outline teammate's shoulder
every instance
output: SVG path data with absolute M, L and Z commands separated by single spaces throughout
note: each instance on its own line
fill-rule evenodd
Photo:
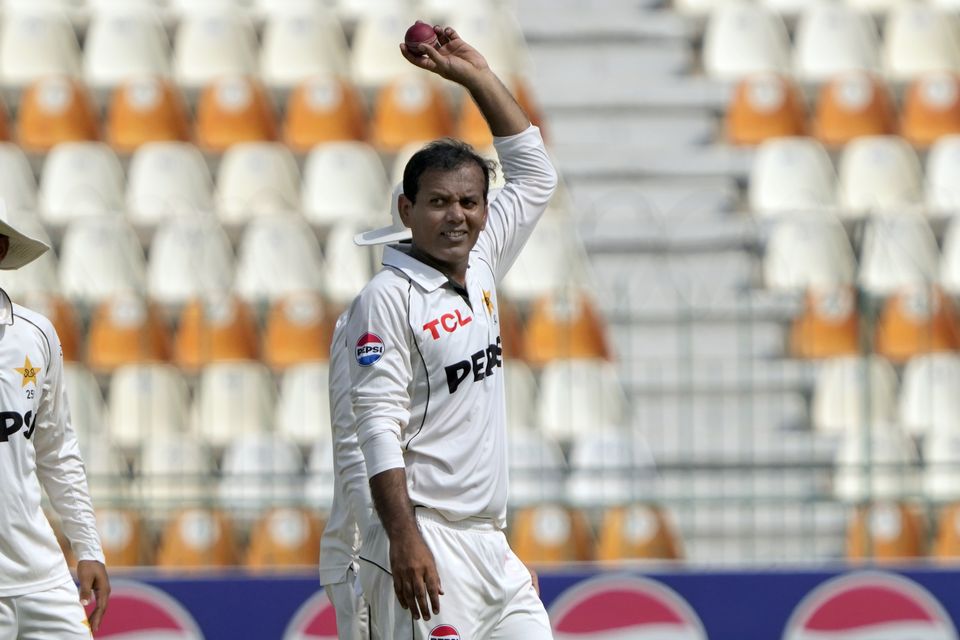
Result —
M 49 335 L 55 335 L 55 330 L 53 324 L 46 316 L 39 312 L 28 308 L 14 302 L 12 305 L 12 310 L 15 322 L 20 319 Z

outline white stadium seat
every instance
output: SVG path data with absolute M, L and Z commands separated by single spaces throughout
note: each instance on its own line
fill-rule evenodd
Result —
M 900 215 L 877 216 L 868 220 L 864 233 L 859 264 L 858 282 L 867 293 L 876 296 L 886 296 L 916 284 L 927 285 L 937 282 L 939 270 L 939 257 L 936 240 L 927 222 L 922 216 L 908 213 Z
M 177 30 L 173 60 L 173 72 L 179 84 L 188 89 L 198 89 L 222 77 L 229 76 L 242 76 L 255 73 L 257 68 L 256 51 L 257 46 L 255 32 L 249 20 L 238 12 L 208 10 L 184 16 Z
M 312 230 L 302 218 L 291 215 L 259 217 L 250 222 L 244 231 L 239 248 L 234 289 L 242 298 L 253 303 L 270 303 L 292 293 L 320 291 L 322 286 L 322 263 L 319 246 Z
M 97 142 L 66 142 L 56 146 L 47 154 L 40 183 L 39 194 L 40 211 L 45 222 L 52 225 L 64 225 L 77 218 L 89 215 L 108 214 L 118 215 L 124 210 L 124 178 L 122 165 L 113 150 L 107 145 Z
M 176 510 L 187 507 L 206 507 L 210 504 L 212 483 L 215 476 L 213 457 L 204 443 L 189 433 L 175 431 L 156 433 L 145 439 L 136 469 L 134 489 L 137 500 L 150 519 L 161 520 Z
M 309 362 L 290 366 L 284 373 L 281 380 L 279 398 L 274 422 L 277 432 L 284 435 L 303 448 L 307 448 L 318 442 L 331 442 L 329 395 L 329 364 L 325 362 Z
M 111 89 L 127 80 L 145 76 L 169 75 L 170 46 L 161 20 L 156 13 L 137 9 L 124 12 L 114 11 L 94 15 L 88 28 L 84 48 L 83 70 L 86 83 L 94 89 Z
M 54 75 L 78 76 L 80 69 L 80 52 L 78 42 L 69 19 L 61 13 L 34 9 L 21 6 L 5 13 L 0 32 L 0 84 L 15 88 L 21 88 L 43 77 Z
M 105 434 L 109 436 L 106 426 L 106 407 L 100 387 L 94 374 L 82 363 L 66 361 L 64 365 L 64 384 L 70 408 L 71 421 L 81 446 L 85 450 L 96 446 L 96 442 Z
M 159 227 L 152 241 L 147 274 L 147 286 L 150 297 L 163 304 L 176 306 L 186 304 L 192 299 L 203 298 L 216 294 L 225 294 L 230 290 L 233 279 L 233 255 L 229 240 L 216 220 L 211 215 L 173 217 Z
M 353 37 L 350 56 L 351 76 L 355 84 L 365 90 L 372 90 L 386 84 L 398 76 L 416 71 L 399 53 L 398 45 L 407 28 L 416 20 L 416 13 L 404 8 L 389 7 L 384 10 L 365 15 L 359 19 Z
M 656 495 L 656 477 L 653 458 L 644 438 L 638 431 L 623 427 L 612 427 L 598 424 L 589 430 L 576 434 L 571 445 L 570 464 L 571 471 L 567 484 L 567 497 L 574 505 L 582 508 L 600 506 L 608 507 L 623 506 L 649 500 L 651 495 Z
M 346 141 L 326 143 L 315 147 L 309 154 L 305 162 L 301 198 L 305 217 L 314 225 L 328 226 L 342 219 L 363 220 L 383 210 L 388 191 L 387 176 L 378 154 L 372 146 L 363 142 Z
M 821 2 L 809 4 L 802 14 L 797 28 L 794 55 L 794 68 L 798 78 L 806 81 L 823 82 L 841 73 L 851 71 L 874 71 L 878 69 L 878 40 L 875 26 L 869 16 L 844 3 Z
M 145 263 L 143 253 L 136 235 L 123 218 L 115 215 L 82 217 L 69 224 L 64 235 L 59 262 L 60 280 L 63 292 L 71 301 L 81 304 L 95 304 L 121 293 L 142 292 L 145 287 Z
M 828 209 L 835 205 L 836 176 L 830 158 L 822 144 L 810 137 L 787 137 L 770 139 L 759 146 L 754 158 L 748 183 L 750 208 L 754 212 L 762 215 Z
M 266 86 L 276 89 L 289 90 L 303 81 L 316 75 L 327 73 L 343 75 L 347 72 L 347 60 L 348 46 L 342 29 L 334 14 L 321 6 L 315 4 L 312 8 L 308 6 L 297 9 L 291 9 L 271 15 L 267 18 L 263 34 L 263 42 L 260 52 L 260 64 L 261 76 Z
M 891 363 L 875 355 L 867 359 L 851 356 L 830 359 L 823 362 L 817 372 L 813 396 L 813 422 L 816 429 L 825 433 L 844 434 L 856 431 L 865 425 L 875 422 L 890 422 L 896 419 L 897 377 Z
M 960 358 L 957 354 L 944 352 L 919 355 L 909 360 L 904 368 L 903 377 L 899 398 L 899 422 L 912 435 L 921 436 L 942 432 L 955 431 L 956 425 L 960 425 L 960 394 L 956 393 L 960 379 Z
M 355 245 L 353 236 L 366 229 L 353 220 L 342 220 L 333 226 L 327 235 L 324 246 L 323 290 L 328 300 L 339 306 L 347 307 L 374 274 L 373 252 L 367 247 Z
M 927 159 L 925 177 L 925 205 L 931 215 L 953 216 L 960 212 L 960 134 L 942 136 L 931 146 Z
M 856 261 L 847 235 L 841 223 L 835 219 L 814 211 L 778 221 L 767 243 L 763 266 L 765 286 L 773 291 L 803 292 L 809 289 L 830 290 L 853 284 L 856 270 Z
M 23 209 L 35 215 L 37 200 L 37 184 L 28 160 L 22 149 L 14 143 L 8 142 L 0 142 L 0 196 L 8 213 L 13 216 Z
M 618 426 L 626 419 L 626 398 L 615 367 L 609 362 L 598 360 L 555 360 L 546 364 L 541 373 L 537 415 L 538 425 L 544 432 L 561 441 L 571 439 L 582 431 L 598 424 Z
M 843 436 L 836 460 L 836 468 L 834 480 L 834 493 L 837 498 L 846 502 L 855 503 L 867 500 L 891 500 L 906 499 L 915 495 L 919 489 L 918 453 L 911 439 L 896 425 L 878 421 L 868 424 L 865 428 L 849 431 Z
M 922 203 L 922 170 L 917 154 L 906 140 L 897 136 L 864 136 L 845 145 L 839 164 L 839 181 L 838 198 L 841 208 L 849 215 L 860 215 L 873 212 L 894 212 Z
M 254 518 L 263 510 L 279 506 L 295 506 L 301 503 L 303 496 L 303 462 L 301 454 L 295 444 L 278 434 L 264 432 L 241 434 L 231 439 L 224 453 L 222 465 L 222 475 L 218 489 L 218 498 L 221 505 L 240 519 Z
M 172 365 L 163 363 L 125 364 L 114 371 L 110 380 L 109 403 L 109 429 L 113 442 L 124 449 L 138 449 L 147 442 L 155 438 L 185 431 L 188 424 L 188 404 L 189 394 L 186 381 L 180 371 Z
M 194 433 L 210 446 L 221 449 L 243 435 L 267 432 L 273 420 L 276 392 L 269 370 L 261 362 L 247 361 L 230 361 L 209 363 L 202 369 L 193 409 Z
M 706 73 L 712 78 L 723 80 L 736 80 L 753 73 L 771 71 L 789 73 L 789 39 L 785 26 L 778 15 L 760 6 L 744 2 L 728 2 L 718 6 L 710 15 L 704 35 L 703 48 L 703 62 Z
M 257 216 L 293 212 L 298 209 L 300 184 L 299 174 L 294 156 L 286 146 L 278 143 L 260 142 L 247 142 L 233 145 L 224 154 L 217 173 L 216 206 L 219 217 L 227 225 L 242 224 Z
M 885 73 L 894 80 L 908 80 L 930 71 L 960 71 L 960 22 L 956 15 L 933 6 L 922 3 L 902 3 L 888 14 L 884 30 L 883 62 Z
M 129 174 L 126 192 L 127 217 L 134 225 L 152 227 L 176 215 L 187 214 L 195 215 L 213 211 L 212 181 L 204 157 L 194 145 L 181 142 L 151 142 L 140 146 L 133 155 L 129 165 Z
M 509 503 L 512 508 L 519 508 L 546 503 L 555 503 L 562 500 L 564 493 L 564 479 L 567 467 L 559 444 L 549 435 L 533 429 L 514 429 L 508 432 L 508 454 L 510 478 L 510 486 Z

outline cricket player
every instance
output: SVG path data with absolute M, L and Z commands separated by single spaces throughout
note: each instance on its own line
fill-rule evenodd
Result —
M 360 578 L 371 611 L 371 626 L 384 638 L 551 639 L 549 620 L 526 569 L 506 542 L 507 465 L 504 390 L 496 285 L 517 257 L 556 188 L 557 177 L 538 132 L 482 56 L 449 28 L 436 27 L 440 48 L 400 49 L 409 62 L 465 87 L 488 122 L 505 176 L 505 186 L 493 204 L 486 199 L 492 167 L 468 146 L 454 141 L 434 141 L 412 157 L 405 169 L 398 211 L 413 240 L 385 247 L 382 268 L 350 307 L 345 331 L 353 356 L 349 358 L 352 405 L 376 514 L 362 538 Z
M 5 292 L 0 289 L 0 640 L 33 639 L 79 640 L 92 638 L 106 610 L 110 587 L 78 443 L 70 419 L 64 383 L 62 350 L 54 327 L 44 316 L 13 303 Z M 0 210 L 0 269 L 16 269 L 39 257 L 49 248 L 43 243 L 25 235 L 7 223 L 5 211 Z M 78 560 L 79 594 L 53 531 L 41 508 L 41 490 L 45 491 Z M 83 608 L 96 595 L 96 606 L 88 618 Z

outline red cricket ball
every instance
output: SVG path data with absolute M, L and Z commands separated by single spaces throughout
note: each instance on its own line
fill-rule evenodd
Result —
M 419 50 L 418 44 L 423 43 L 436 48 L 438 41 L 437 36 L 432 25 L 419 20 L 417 20 L 406 32 L 404 40 L 406 46 L 411 53 L 417 54 Z

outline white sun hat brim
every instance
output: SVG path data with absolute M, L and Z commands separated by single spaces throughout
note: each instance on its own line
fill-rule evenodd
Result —
M 8 248 L 6 254 L 0 262 L 0 270 L 15 270 L 35 260 L 51 248 L 46 243 L 25 234 L 10 224 L 5 203 L 0 199 L 0 234 L 7 236 L 9 240 Z
M 354 243 L 361 246 L 367 246 L 400 242 L 411 238 L 411 230 L 404 225 L 400 217 L 398 205 L 399 197 L 403 192 L 402 183 L 398 183 L 393 189 L 390 207 L 392 221 L 391 225 L 370 230 L 354 235 Z M 488 204 L 492 202 L 500 192 L 500 188 L 490 188 L 488 192 Z

